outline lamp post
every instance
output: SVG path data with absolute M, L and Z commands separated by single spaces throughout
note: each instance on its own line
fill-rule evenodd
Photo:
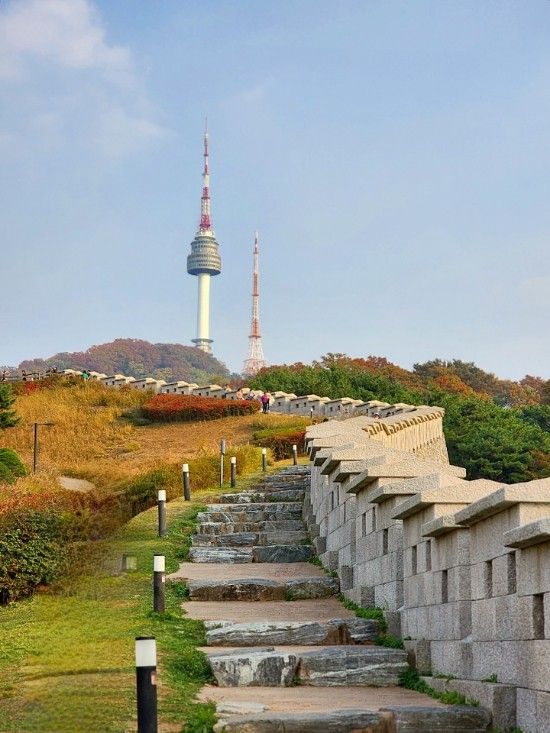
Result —
M 38 428 L 41 426 L 50 427 L 56 424 L 52 422 L 45 422 L 41 423 L 37 422 L 33 422 L 33 473 L 36 473 L 37 468 L 38 464 Z

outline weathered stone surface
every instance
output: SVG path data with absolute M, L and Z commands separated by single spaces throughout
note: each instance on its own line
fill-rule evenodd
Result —
M 237 547 L 241 546 L 250 547 L 258 542 L 259 533 L 249 532 L 241 532 L 239 533 L 215 535 L 205 534 L 195 534 L 192 538 L 192 543 L 193 547 Z
M 214 728 L 214 733 L 384 733 L 388 730 L 382 716 L 376 712 L 361 710 L 348 709 L 323 713 L 266 713 L 262 715 L 245 716 L 218 722 Z
M 379 629 L 377 622 L 365 619 L 334 619 L 327 622 L 288 622 L 248 623 L 227 625 L 209 630 L 206 636 L 208 646 L 257 646 L 262 644 L 285 645 L 325 645 L 348 644 L 365 644 L 373 641 L 378 633 Z
M 213 655 L 209 657 L 211 668 L 219 686 L 223 687 L 246 686 L 289 686 L 294 679 L 298 663 L 296 655 L 265 650 L 252 650 L 241 650 L 227 654 Z
M 398 685 L 399 675 L 408 668 L 405 651 L 401 650 L 370 646 L 361 647 L 357 646 L 342 646 L 340 647 L 331 647 L 303 653 L 301 657 L 299 676 L 302 684 L 318 686 L 343 686 L 354 685 L 379 686 Z
M 308 561 L 313 555 L 313 548 L 309 545 L 282 545 L 277 544 L 252 548 L 252 554 L 253 562 L 262 563 L 291 563 Z
M 189 551 L 189 556 L 192 561 L 198 563 L 249 563 L 253 561 L 252 548 L 227 548 L 191 547 Z
M 387 708 L 393 713 L 395 733 L 451 733 L 485 733 L 488 729 L 491 717 L 488 711 L 481 707 L 467 706 L 425 707 L 414 707 L 407 706 L 401 707 Z
M 300 503 L 272 503 L 270 504 L 254 505 L 248 510 L 243 509 L 243 505 L 236 505 L 235 511 L 223 510 L 225 511 L 214 511 L 202 512 L 197 515 L 198 522 L 203 523 L 252 523 L 268 521 L 284 521 L 288 520 L 301 521 L 302 512 Z M 263 509 L 254 508 L 259 506 L 264 507 Z
M 267 706 L 260 703 L 249 701 L 244 701 L 242 702 L 230 702 L 218 703 L 216 706 L 216 713 L 219 715 L 228 714 L 235 715 L 258 714 L 267 710 Z
M 210 534 L 195 534 L 192 538 L 193 547 L 237 547 L 270 546 L 274 544 L 291 545 L 299 545 L 304 544 L 308 538 L 306 531 L 299 531 L 289 530 L 287 531 L 263 532 L 249 532 Z
M 253 492 L 230 494 L 224 494 L 220 496 L 220 501 L 227 504 L 254 503 L 293 502 L 303 502 L 304 494 L 304 489 L 287 489 L 285 490 L 273 491 Z
M 248 532 L 299 531 L 303 531 L 303 522 L 299 519 L 292 519 L 288 520 L 265 520 L 249 522 L 234 522 L 230 520 L 217 522 L 200 522 L 197 528 L 197 534 L 210 534 L 215 535 Z
M 286 596 L 288 600 L 303 600 L 308 599 L 323 598 L 335 595 L 339 592 L 339 582 L 337 578 L 325 577 L 313 577 L 309 578 L 289 580 L 286 585 Z
M 261 579 L 236 579 L 238 580 L 220 581 L 214 580 L 210 581 L 200 580 L 188 582 L 190 600 L 216 601 L 231 600 L 252 601 L 285 600 L 285 584 L 271 580 Z
M 380 627 L 378 621 L 371 619 L 353 618 L 355 619 L 347 619 L 345 623 L 350 636 L 350 643 L 360 645 L 372 642 L 380 632 Z
M 279 516 L 279 512 L 289 511 L 302 516 L 302 502 L 292 501 L 286 502 L 251 502 L 229 503 L 212 504 L 207 506 L 207 511 L 202 514 L 212 513 L 216 513 L 234 518 L 230 520 L 235 522 L 234 515 L 241 513 L 248 514 L 258 512 L 263 512 L 275 514 Z M 222 516 L 219 521 L 225 521 Z M 244 519 L 241 521 L 249 521 Z

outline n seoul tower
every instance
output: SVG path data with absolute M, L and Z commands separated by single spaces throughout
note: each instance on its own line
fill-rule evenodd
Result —
M 221 260 L 218 250 L 218 245 L 212 228 L 209 183 L 208 131 L 205 126 L 204 141 L 204 154 L 203 184 L 201 200 L 201 212 L 199 228 L 191 246 L 191 251 L 187 259 L 187 273 L 198 276 L 197 337 L 191 340 L 197 348 L 207 353 L 212 353 L 211 345 L 213 341 L 209 336 L 210 284 L 210 278 L 221 273 Z

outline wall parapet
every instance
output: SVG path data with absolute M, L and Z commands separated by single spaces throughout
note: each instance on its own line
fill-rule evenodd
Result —
M 363 416 L 313 425 L 306 430 L 306 443 L 311 460 L 311 484 L 305 500 L 304 516 L 318 554 L 325 568 L 338 573 L 344 595 L 361 606 L 383 608 L 390 633 L 403 637 L 411 661 L 433 687 L 451 689 L 473 698 L 492 710 L 494 728 L 505 730 L 520 728 L 524 733 L 550 732 L 550 478 L 510 486 L 484 479 L 466 481 L 464 469 L 424 458 L 415 451 L 400 449 L 376 437 L 398 435 L 429 420 L 412 422 L 408 418 L 395 432 L 380 425 L 373 429 Z M 438 408 L 424 408 L 436 414 Z

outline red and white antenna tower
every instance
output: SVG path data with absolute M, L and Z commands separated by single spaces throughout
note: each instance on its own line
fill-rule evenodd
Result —
M 243 373 L 248 376 L 253 376 L 261 369 L 268 365 L 264 357 L 260 330 L 259 309 L 259 253 L 258 234 L 256 231 L 253 255 L 253 276 L 252 309 L 251 328 L 249 338 L 249 345 L 248 356 L 244 363 L 243 369 Z

